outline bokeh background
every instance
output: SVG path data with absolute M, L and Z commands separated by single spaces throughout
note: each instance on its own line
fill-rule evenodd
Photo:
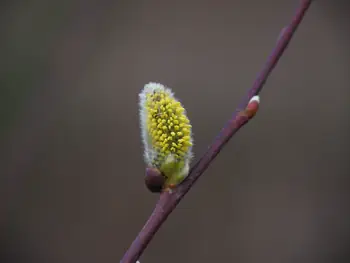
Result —
M 281 28 L 289 22 L 300 1 L 197 1 L 193 0 L 165 1 L 68 0 L 52 1 L 33 0 L 29 1 L 1 1 L 0 22 L 1 46 L 0 143 L 0 262 L 73 263 L 118 262 L 152 211 L 158 197 L 147 192 L 143 184 L 144 168 L 138 118 L 138 93 L 146 82 L 155 81 L 170 86 L 185 105 L 195 133 L 195 153 L 198 159 L 241 101 L 275 44 Z M 262 105 L 257 117 L 235 136 L 169 218 L 141 258 L 142 263 L 177 262 L 280 262 L 350 262 L 349 159 L 350 65 L 349 4 L 345 1 L 320 1 L 313 4 L 290 46 L 262 92 Z

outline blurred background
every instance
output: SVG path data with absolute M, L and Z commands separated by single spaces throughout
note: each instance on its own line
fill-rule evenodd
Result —
M 70 0 L 52 1 L 33 0 L 29 1 L 2 1 L 0 7 L 0 86 L 0 262 L 73 263 L 118 262 L 152 211 L 158 196 L 148 193 L 143 183 L 144 167 L 138 117 L 138 93 L 147 82 L 156 81 L 171 87 L 185 106 L 193 125 L 196 158 L 202 154 L 234 111 L 269 55 L 283 26 L 289 23 L 299 1 L 166 1 L 154 0 L 146 1 Z M 350 214 L 348 202 L 350 196 L 349 161 L 350 64 L 349 3 L 342 1 L 320 1 L 314 2 L 281 61 L 269 79 L 261 95 L 262 103 L 258 115 L 234 137 L 165 223 L 141 258 L 141 263 L 216 262 L 284 262 L 350 262 Z

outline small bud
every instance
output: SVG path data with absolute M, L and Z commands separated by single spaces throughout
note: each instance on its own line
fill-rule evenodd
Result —
M 160 193 L 162 190 L 166 180 L 166 178 L 158 169 L 154 168 L 146 168 L 145 184 L 148 189 L 153 193 Z
M 260 97 L 258 96 L 253 96 L 251 100 L 249 102 L 244 112 L 246 113 L 249 118 L 250 118 L 254 117 L 257 112 L 259 108 L 260 101 Z

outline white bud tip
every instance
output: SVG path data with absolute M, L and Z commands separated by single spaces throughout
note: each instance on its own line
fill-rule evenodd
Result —
M 250 103 L 254 101 L 257 101 L 255 102 L 260 103 L 260 98 L 257 94 L 256 96 L 253 96 L 249 102 Z
M 140 261 L 136 261 L 136 263 L 140 263 Z

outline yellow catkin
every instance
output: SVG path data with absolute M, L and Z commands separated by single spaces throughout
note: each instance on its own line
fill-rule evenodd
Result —
M 139 96 L 141 133 L 145 150 L 144 155 L 145 161 L 148 167 L 156 168 L 167 178 L 163 188 L 171 187 L 178 184 L 188 175 L 190 162 L 192 158 L 192 128 L 183 106 L 175 97 L 170 89 L 158 83 L 147 83 Z
M 191 127 L 189 120 L 185 114 L 184 115 L 185 110 L 182 105 L 163 90 L 160 90 L 147 95 L 146 101 L 147 117 L 148 122 L 147 125 L 148 132 L 151 136 L 151 141 L 155 151 L 159 153 L 160 156 L 164 156 L 170 152 L 180 160 L 192 145 L 190 133 Z M 162 160 L 155 160 L 156 164 Z

